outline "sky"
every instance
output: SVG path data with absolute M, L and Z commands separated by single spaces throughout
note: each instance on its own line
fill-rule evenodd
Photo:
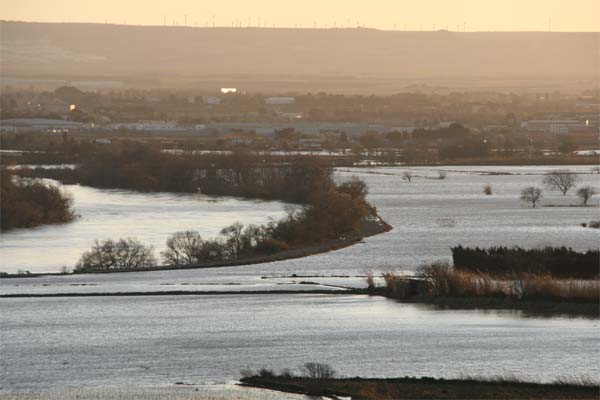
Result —
M 171 25 L 212 26 L 214 17 L 215 25 L 221 26 L 316 27 L 352 27 L 359 26 L 390 30 L 426 30 L 441 29 L 475 31 L 570 31 L 600 31 L 600 0 L 369 0 L 211 0 L 21 0 L 0 0 L 0 19 L 9 20 L 55 22 L 91 22 L 139 25 Z

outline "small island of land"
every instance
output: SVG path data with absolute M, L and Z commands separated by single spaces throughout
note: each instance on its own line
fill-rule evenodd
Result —
M 8 169 L 2 168 L 0 172 L 0 214 L 1 218 L 0 231 L 5 231 L 18 228 L 31 228 L 46 224 L 66 223 L 71 221 L 76 217 L 72 207 L 72 199 L 66 194 L 61 191 L 59 187 L 52 185 L 47 185 L 36 179 L 25 179 L 17 177 Z
M 554 315 L 561 314 L 594 318 L 598 318 L 600 313 L 600 282 L 598 275 L 599 250 L 579 252 L 563 247 L 557 248 L 531 249 L 496 247 L 486 249 L 457 247 L 452 248 L 453 267 L 443 261 L 421 266 L 413 277 L 384 272 L 385 287 L 376 286 L 372 273 L 367 278 L 368 286 L 367 293 L 393 298 L 403 302 L 428 304 L 449 309 L 511 309 L 539 315 Z
M 597 399 L 600 388 L 598 384 L 584 380 L 566 381 L 558 381 L 547 383 L 521 381 L 514 378 L 497 378 L 485 379 L 468 377 L 459 379 L 448 379 L 428 377 L 372 378 L 353 377 L 349 378 L 340 377 L 328 364 L 307 363 L 300 369 L 303 375 L 297 376 L 288 369 L 279 374 L 264 368 L 259 371 L 246 371 L 240 385 L 314 396 L 325 396 L 329 398 L 346 398 L 370 400 L 434 399 L 517 399 L 521 400 L 580 399 Z

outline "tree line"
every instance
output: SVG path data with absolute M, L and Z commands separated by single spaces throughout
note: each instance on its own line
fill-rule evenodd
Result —
M 174 155 L 162 152 L 154 147 L 139 142 L 125 142 L 119 145 L 108 148 L 96 148 L 81 157 L 77 168 L 73 170 L 39 170 L 29 171 L 30 176 L 41 176 L 56 179 L 66 183 L 78 183 L 83 185 L 101 188 L 117 188 L 144 191 L 184 192 L 278 200 L 296 203 L 304 203 L 317 192 L 326 191 L 333 186 L 332 169 L 329 164 L 315 157 L 297 156 L 285 157 L 264 155 L 248 152 L 236 152 L 232 154 L 199 154 L 187 153 Z

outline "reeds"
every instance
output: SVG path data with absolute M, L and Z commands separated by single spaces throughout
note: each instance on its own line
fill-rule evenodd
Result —
M 475 272 L 469 272 L 455 269 L 445 262 L 439 262 L 422 266 L 417 271 L 417 275 L 428 284 L 430 296 L 467 297 L 498 297 L 511 298 L 519 300 L 539 300 L 596 303 L 600 302 L 600 280 L 559 279 L 547 274 L 522 274 L 508 278 L 504 277 L 499 278 L 487 273 Z M 390 273 L 382 274 L 388 290 L 392 291 L 394 287 L 393 283 L 406 278 Z

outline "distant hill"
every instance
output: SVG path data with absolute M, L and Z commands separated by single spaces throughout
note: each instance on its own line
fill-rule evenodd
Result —
M 257 74 L 265 76 L 302 76 L 319 75 L 347 77 L 378 76 L 408 79 L 432 79 L 441 77 L 471 79 L 516 79 L 523 78 L 598 79 L 600 68 L 600 33 L 493 32 L 461 33 L 444 31 L 432 32 L 406 32 L 363 29 L 190 28 L 186 27 L 154 27 L 69 23 L 31 23 L 1 21 L 0 26 L 0 54 L 3 75 L 76 76 L 164 76 L 195 77 L 208 75 Z

